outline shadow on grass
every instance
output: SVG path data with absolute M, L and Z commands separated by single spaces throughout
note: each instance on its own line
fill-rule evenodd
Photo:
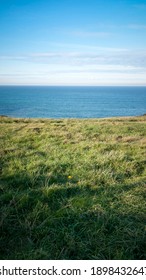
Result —
M 14 176 L 8 176 L 4 178 L 1 199 L 2 203 L 1 210 L 2 215 L 1 220 L 1 242 L 0 247 L 1 253 L 0 258 L 3 259 L 136 259 L 138 260 L 146 258 L 146 236 L 144 231 L 146 219 L 144 217 L 144 213 L 137 213 L 134 209 L 127 208 L 127 214 L 125 214 L 125 208 L 122 214 L 121 208 L 126 206 L 121 205 L 120 195 L 114 204 L 116 195 L 113 190 L 112 186 L 104 192 L 104 186 L 100 186 L 94 189 L 89 186 L 80 186 L 75 182 L 70 181 L 64 176 L 57 182 L 58 176 L 54 174 L 49 184 L 45 185 L 45 178 L 39 179 L 32 186 L 31 178 L 25 174 L 25 176 L 18 173 Z M 127 190 L 134 187 L 132 184 L 127 186 Z M 39 181 L 43 182 L 40 188 Z M 124 192 L 126 190 L 124 185 Z

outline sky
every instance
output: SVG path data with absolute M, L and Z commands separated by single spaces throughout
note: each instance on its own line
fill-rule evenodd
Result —
M 146 85 L 146 0 L 0 0 L 0 85 L 73 85 L 96 86 L 100 85 L 109 86 L 132 86 L 130 85 L 141 86 Z

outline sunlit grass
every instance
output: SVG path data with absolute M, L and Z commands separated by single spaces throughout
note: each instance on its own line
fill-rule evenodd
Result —
M 78 119 L 16 119 L 1 117 L 1 161 L 0 165 L 1 179 L 1 218 L 0 222 L 1 230 L 0 245 L 1 259 L 146 259 L 146 153 L 146 116 L 138 117 L 103 119 L 88 119 L 84 120 Z

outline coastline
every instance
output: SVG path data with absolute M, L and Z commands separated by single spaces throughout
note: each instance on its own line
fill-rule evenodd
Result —
M 19 117 L 4 115 L 0 115 L 0 118 L 4 118 L 17 119 L 24 120 L 22 119 L 35 120 L 101 120 L 108 119 L 106 120 L 113 119 L 126 119 L 146 117 L 146 113 L 145 113 L 141 115 L 131 116 L 119 116 L 105 117 L 89 118 L 50 118 L 34 117 L 36 118 L 28 117 Z

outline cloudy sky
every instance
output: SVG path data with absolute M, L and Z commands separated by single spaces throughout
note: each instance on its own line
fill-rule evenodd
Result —
M 146 0 L 0 0 L 0 84 L 3 85 L 146 85 Z

